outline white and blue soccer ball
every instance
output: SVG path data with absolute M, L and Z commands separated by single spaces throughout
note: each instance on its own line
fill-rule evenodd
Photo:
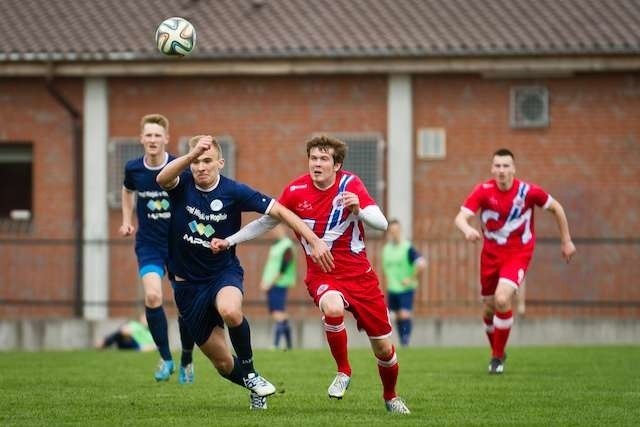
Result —
M 196 32 L 194 26 L 186 19 L 179 17 L 170 17 L 165 20 L 158 26 L 155 36 L 157 47 L 161 53 L 170 56 L 186 56 L 193 52 L 196 44 Z

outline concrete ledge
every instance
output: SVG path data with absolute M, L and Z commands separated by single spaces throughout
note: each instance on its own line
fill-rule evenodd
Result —
M 510 345 L 572 345 L 605 344 L 640 344 L 640 322 L 636 319 L 537 319 L 519 318 L 514 325 L 510 338 Z M 86 349 L 93 347 L 96 341 L 115 330 L 126 319 L 112 319 L 97 321 L 78 319 L 24 319 L 20 320 L 0 320 L 0 350 L 25 350 L 29 351 Z M 482 346 L 487 343 L 482 322 L 476 319 L 455 319 L 421 318 L 414 320 L 412 346 Z M 308 349 L 325 348 L 326 342 L 321 320 L 319 317 L 291 320 L 294 347 Z M 269 348 L 272 344 L 273 323 L 266 319 L 250 319 L 254 349 Z M 357 331 L 354 320 L 349 315 L 346 321 L 350 347 L 368 347 L 369 343 L 365 334 Z M 177 319 L 169 319 L 169 336 L 172 349 L 176 350 L 180 348 Z M 397 338 L 394 333 L 393 339 L 397 344 Z

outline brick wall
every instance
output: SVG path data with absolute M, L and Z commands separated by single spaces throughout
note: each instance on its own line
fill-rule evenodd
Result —
M 414 127 L 444 127 L 447 132 L 447 158 L 436 161 L 415 160 L 415 240 L 425 245 L 434 239 L 460 239 L 451 222 L 461 203 L 476 182 L 489 178 L 490 154 L 503 145 L 515 151 L 518 176 L 543 186 L 566 207 L 574 237 L 593 239 L 637 239 L 640 234 L 640 192 L 636 191 L 640 178 L 640 77 L 626 73 L 531 81 L 483 79 L 475 76 L 414 76 Z M 171 151 L 176 151 L 178 138 L 201 133 L 226 134 L 233 136 L 237 150 L 236 178 L 275 196 L 287 181 L 307 170 L 303 143 L 314 131 L 387 133 L 387 76 L 303 76 L 297 77 L 245 77 L 109 79 L 109 130 L 111 137 L 138 137 L 140 116 L 157 111 L 171 118 Z M 0 140 L 33 140 L 35 149 L 35 196 L 34 231 L 28 238 L 72 239 L 73 235 L 73 201 L 71 126 L 66 112 L 52 100 L 41 80 L 0 79 Z M 607 245 L 608 259 L 603 263 L 594 245 L 579 251 L 588 255 L 567 267 L 559 264 L 557 244 L 540 246 L 530 272 L 530 294 L 542 298 L 557 292 L 559 298 L 571 299 L 581 291 L 574 287 L 587 284 L 587 299 L 640 300 L 640 294 L 627 286 L 640 276 L 637 243 L 613 254 Z M 2 242 L 0 246 L 0 299 L 32 298 L 71 299 L 72 294 L 73 247 L 44 245 L 45 249 Z M 126 302 L 140 300 L 142 294 L 137 279 L 133 242 L 117 237 L 121 213 L 114 209 L 110 215 L 111 245 L 111 300 L 126 303 L 111 310 L 113 316 L 129 315 L 135 309 Z M 543 84 L 550 90 L 550 127 L 532 130 L 514 130 L 509 127 L 509 87 L 529 83 Z M 451 276 L 441 276 L 444 266 L 434 262 L 430 268 L 431 295 L 453 285 L 466 292 L 475 280 L 475 252 L 461 254 L 452 249 L 466 270 L 451 268 Z M 261 242 L 239 252 L 246 267 L 247 299 L 262 301 L 256 286 L 267 242 Z M 0 317 L 27 315 L 68 315 L 73 311 L 64 307 L 0 306 Z M 82 103 L 82 81 L 65 79 L 58 85 L 80 110 Z M 552 216 L 539 211 L 536 218 L 538 236 L 557 236 Z M 293 291 L 294 300 L 309 301 L 303 285 Z M 3 232 L 0 238 L 25 237 Z M 256 302 L 255 313 L 264 313 L 264 308 Z M 567 283 L 568 294 L 557 286 Z M 420 314 L 435 313 L 424 308 Z M 440 255 L 448 263 L 452 257 Z

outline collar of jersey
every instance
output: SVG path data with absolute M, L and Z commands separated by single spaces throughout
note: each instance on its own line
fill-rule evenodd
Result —
M 214 190 L 218 185 L 222 176 L 218 175 L 218 179 L 217 180 L 211 187 L 207 188 L 206 189 L 199 186 L 197 184 L 195 185 L 198 190 L 205 192 L 210 192 Z

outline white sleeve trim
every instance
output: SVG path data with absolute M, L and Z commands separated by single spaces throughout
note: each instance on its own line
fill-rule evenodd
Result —
M 266 215 L 268 215 L 271 210 L 275 204 L 276 202 L 276 200 L 275 199 L 271 199 L 271 201 L 267 207 L 264 213 Z
M 176 178 L 175 185 L 174 185 L 170 187 L 163 187 L 164 190 L 168 191 L 172 190 L 176 188 L 180 182 L 180 176 L 179 174 Z
M 237 232 L 226 238 L 230 245 L 231 246 L 256 238 L 276 226 L 279 222 L 278 220 L 266 215 L 265 215 L 249 223 L 243 227 Z
M 547 200 L 543 206 L 543 209 L 548 209 L 553 202 L 554 200 L 552 196 L 550 195 L 548 195 L 548 199 Z
M 357 214 L 358 219 L 362 220 L 364 223 L 375 229 L 382 230 L 382 231 L 386 230 L 388 226 L 388 222 L 386 218 L 380 209 L 378 205 L 371 205 L 359 210 L 358 216 Z
M 461 206 L 461 210 L 473 216 L 475 216 L 475 212 L 472 211 L 468 208 L 464 206 Z

